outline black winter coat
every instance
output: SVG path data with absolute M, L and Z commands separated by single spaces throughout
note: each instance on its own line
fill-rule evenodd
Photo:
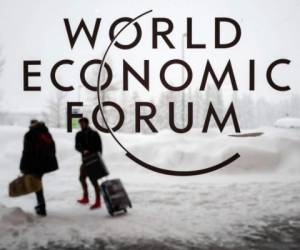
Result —
M 84 129 L 85 130 L 79 131 L 76 135 L 75 142 L 75 146 L 76 150 L 83 154 L 84 151 L 86 150 L 90 152 L 91 153 L 100 152 L 102 155 L 102 142 L 100 137 L 98 133 L 90 128 L 89 126 L 88 128 Z
M 31 174 L 41 176 L 46 173 L 54 171 L 58 169 L 58 165 L 57 160 L 55 155 L 56 151 L 54 141 L 46 126 L 42 123 L 32 127 L 31 127 L 29 131 L 25 134 L 24 139 L 24 147 L 22 156 L 20 164 L 20 169 L 22 173 L 27 174 Z

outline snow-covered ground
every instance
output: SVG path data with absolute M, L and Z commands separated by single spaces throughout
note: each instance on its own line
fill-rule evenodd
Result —
M 300 129 L 273 128 L 269 127 L 258 129 L 265 134 L 258 137 L 237 138 L 213 132 L 204 135 L 196 129 L 186 135 L 177 135 L 166 130 L 156 135 L 118 135 L 131 152 L 147 162 L 170 169 L 182 170 L 203 168 L 213 165 L 238 152 L 242 156 L 234 164 L 208 175 L 189 177 L 174 177 L 160 175 L 141 168 L 127 158 L 122 151 L 109 135 L 102 135 L 104 147 L 104 158 L 111 172 L 111 178 L 118 177 L 122 179 L 133 202 L 133 207 L 128 214 L 111 218 L 104 207 L 96 211 L 90 211 L 88 207 L 76 204 L 76 200 L 81 194 L 80 186 L 78 182 L 78 171 L 80 163 L 80 155 L 74 151 L 74 134 L 68 134 L 63 130 L 53 129 L 51 131 L 56 141 L 60 168 L 57 172 L 47 175 L 44 179 L 45 192 L 49 217 L 39 219 L 33 212 L 36 196 L 30 195 L 12 199 L 8 197 L 7 186 L 19 173 L 18 168 L 22 147 L 22 140 L 27 128 L 15 127 L 0 127 L 0 249 L 42 249 L 46 247 L 53 249 L 121 249 L 299 249 L 300 239 L 300 133 Z

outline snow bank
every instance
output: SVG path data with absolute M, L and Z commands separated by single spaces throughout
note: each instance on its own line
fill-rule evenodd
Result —
M 108 249 L 119 249 L 116 244 L 134 244 L 144 240 L 163 242 L 169 239 L 175 242 L 169 249 L 176 249 L 178 241 L 193 244 L 197 247 L 212 243 L 222 246 L 228 241 L 237 242 L 245 235 L 256 235 L 256 229 L 265 223 L 265 218 L 282 218 L 299 215 L 300 188 L 299 169 L 300 135 L 296 129 L 261 128 L 262 136 L 250 138 L 235 138 L 213 131 L 205 135 L 196 129 L 185 135 L 178 135 L 166 130 L 155 135 L 142 135 L 116 134 L 131 152 L 146 161 L 172 169 L 185 169 L 202 168 L 216 163 L 238 151 L 242 157 L 232 165 L 213 174 L 186 178 L 164 176 L 145 170 L 128 159 L 122 150 L 112 139 L 110 135 L 102 135 L 104 150 L 104 159 L 112 174 L 110 178 L 121 178 L 133 203 L 133 207 L 126 216 L 110 217 L 104 207 L 96 211 L 90 211 L 88 207 L 77 204 L 76 200 L 82 195 L 78 178 L 80 155 L 74 150 L 74 134 L 67 134 L 65 130 L 51 129 L 57 145 L 58 159 L 60 167 L 59 171 L 46 175 L 43 179 L 44 190 L 47 201 L 48 217 L 40 218 L 34 215 L 35 198 L 34 194 L 12 199 L 8 197 L 8 183 L 19 175 L 18 167 L 22 149 L 23 136 L 28 128 L 14 127 L 0 127 L 0 202 L 6 206 L 0 204 L 0 249 L 21 249 L 46 248 L 53 244 L 71 249 L 83 249 L 85 244 L 92 246 L 96 240 L 104 241 Z M 250 174 L 265 173 L 249 179 Z M 294 178 L 287 178 L 288 174 Z
M 18 207 L 8 208 L 5 206 L 1 204 L 0 205 L 0 228 L 3 228 L 3 225 L 10 225 L 17 226 L 28 223 L 33 221 L 33 220 L 32 216 L 26 213 L 20 208 Z
M 9 208 L 0 203 L 0 248 L 3 247 L 7 247 L 7 243 L 4 241 L 5 237 L 8 242 L 13 241 L 14 241 L 14 237 L 18 236 L 20 231 L 25 230 L 27 229 L 34 220 L 34 216 L 31 214 L 24 212 L 21 208 L 17 207 L 13 207 Z
M 206 134 L 202 134 L 201 131 L 195 130 L 189 135 L 181 135 L 175 134 L 165 131 L 156 135 L 143 140 L 138 140 L 135 145 L 130 145 L 129 148 L 131 152 L 136 154 L 140 158 L 149 163 L 169 169 L 178 170 L 190 170 L 199 169 L 211 166 L 223 161 L 237 152 L 242 156 L 230 166 L 215 172 L 219 174 L 230 174 L 235 173 L 244 174 L 273 173 L 300 174 L 299 162 L 300 142 L 300 135 L 297 131 L 266 127 L 258 130 L 264 134 L 257 137 L 231 137 L 217 132 L 213 132 Z M 254 131 L 242 131 L 245 133 Z
M 298 118 L 284 118 L 277 120 L 274 125 L 276 126 L 274 127 L 285 128 L 300 128 L 300 119 Z
M 201 133 L 201 131 L 196 129 L 187 134 L 177 134 L 166 130 L 153 135 L 133 134 L 117 134 L 118 139 L 128 148 L 128 150 L 139 158 L 151 164 L 168 169 L 179 170 L 191 170 L 205 168 L 216 164 L 223 161 L 236 153 L 240 153 L 241 157 L 228 167 L 220 170 L 215 173 L 220 174 L 231 174 L 236 173 L 240 174 L 275 173 L 282 173 L 294 175 L 300 173 L 299 163 L 300 141 L 300 135 L 297 130 L 268 127 L 257 129 L 264 134 L 257 137 L 231 137 L 213 130 L 206 134 Z M 23 135 L 27 129 L 19 127 L 9 127 L 0 127 L 0 145 L 2 149 L 0 156 L 0 161 L 2 165 L 7 166 L 7 171 L 16 173 L 18 169 L 19 160 L 21 156 Z M 109 134 L 101 134 L 104 147 L 104 159 L 111 170 L 111 172 L 120 175 L 136 173 L 146 174 L 150 172 L 137 165 L 125 156 L 125 152 L 115 142 Z M 60 168 L 72 170 L 77 169 L 80 162 L 80 155 L 74 150 L 74 139 L 75 133 L 67 133 L 61 129 L 52 129 L 51 131 L 56 142 L 57 148 L 57 152 Z M 252 132 L 256 131 L 243 131 L 243 133 Z

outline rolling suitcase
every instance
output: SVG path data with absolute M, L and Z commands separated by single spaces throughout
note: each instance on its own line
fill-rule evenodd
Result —
M 104 181 L 101 185 L 101 192 L 103 196 L 106 206 L 110 215 L 112 216 L 117 212 L 123 211 L 126 213 L 128 207 L 132 208 L 132 205 L 127 193 L 120 179 L 112 179 L 114 180 L 110 180 Z

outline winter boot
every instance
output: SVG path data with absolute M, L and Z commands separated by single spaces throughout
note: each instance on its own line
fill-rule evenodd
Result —
M 35 207 L 36 214 L 43 217 L 47 216 L 46 210 L 46 206 L 42 204 Z
M 84 195 L 82 199 L 76 201 L 79 203 L 82 204 L 88 204 L 89 203 L 89 199 L 88 195 Z
M 96 199 L 95 204 L 90 207 L 91 210 L 96 209 L 101 207 L 101 200 L 100 196 L 97 196 Z

